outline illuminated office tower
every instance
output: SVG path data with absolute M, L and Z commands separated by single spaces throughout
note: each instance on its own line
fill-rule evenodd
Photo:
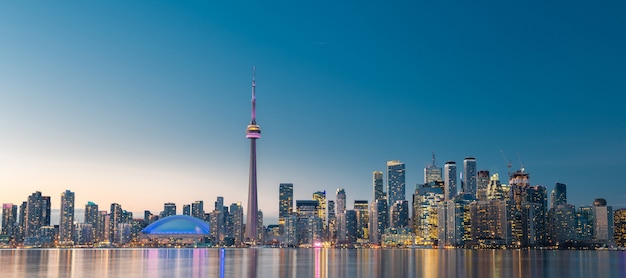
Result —
M 337 221 L 335 211 L 335 202 L 332 200 L 328 200 L 328 228 L 326 238 L 332 243 L 336 243 L 337 237 Z
M 293 183 L 281 183 L 279 186 L 279 225 L 284 225 L 285 218 L 290 215 L 293 211 Z
M 594 240 L 600 242 L 607 243 L 613 239 L 613 221 L 613 214 L 612 207 L 607 205 L 606 199 L 599 198 L 594 201 L 592 209 L 593 211 L 593 220 Z
M 488 199 L 487 197 L 488 193 L 488 187 L 490 179 L 490 175 L 489 171 L 485 170 L 481 170 L 477 172 L 476 185 L 476 198 L 479 200 L 484 201 Z
M 487 199 L 490 200 L 504 200 L 508 199 L 508 193 L 505 194 L 504 189 L 503 191 L 502 185 L 499 178 L 499 175 L 500 174 L 496 173 L 491 176 L 487 188 Z
M 298 233 L 298 244 L 314 244 L 311 240 L 320 236 L 322 231 L 316 229 L 318 228 L 316 219 L 319 219 L 318 214 L 319 205 L 318 201 L 314 200 L 296 200 L 296 214 L 298 221 L 297 229 Z
M 402 200 L 406 200 L 405 191 L 405 164 L 397 160 L 387 161 L 387 195 L 388 203 L 390 206 L 397 201 Z
M 211 216 L 213 222 L 211 226 L 215 232 L 215 238 L 222 241 L 225 235 L 226 223 L 227 216 L 225 210 L 224 203 L 224 199 L 222 196 L 218 196 L 214 205 L 214 212 L 215 214 Z M 256 232 L 252 239 L 252 240 L 256 239 Z M 258 212 L 256 218 L 254 219 L 258 219 Z M 256 223 L 255 221 L 255 226 L 257 226 Z
M 199 201 L 194 201 L 191 205 L 191 215 L 196 218 L 204 220 L 205 216 L 205 213 L 202 200 L 197 200 Z
M 324 232 L 324 234 L 327 229 L 327 221 L 326 223 L 327 217 L 327 207 L 326 192 L 324 191 L 316 191 L 318 192 L 314 192 L 312 197 L 313 199 L 318 201 L 318 216 L 321 220 L 322 225 L 322 229 Z
M 51 226 L 51 200 L 50 196 L 42 196 L 42 204 L 43 202 L 42 209 L 42 214 L 43 226 Z
M 547 233 L 548 229 L 547 224 L 547 189 L 543 186 L 538 185 L 536 186 L 530 186 L 526 188 L 526 198 L 524 208 L 525 217 L 527 217 L 527 232 L 529 236 L 529 244 L 532 246 L 547 246 L 548 243 L 547 238 Z
M 416 243 L 419 245 L 434 245 L 438 239 L 438 221 L 437 206 L 445 201 L 442 188 L 434 188 L 427 185 L 429 184 L 424 184 L 418 186 L 413 197 L 413 230 L 416 236 Z
M 614 239 L 617 246 L 622 247 L 626 247 L 626 209 L 619 209 L 614 211 Z
M 254 245 L 258 236 L 258 208 L 257 185 L 256 149 L 256 140 L 260 139 L 261 131 L 260 126 L 257 125 L 256 118 L 255 74 L 255 70 L 253 66 L 252 88 L 251 113 L 251 121 L 246 130 L 246 138 L 250 139 L 250 163 L 249 182 L 247 212 L 245 227 L 245 241 L 247 241 Z
M 176 205 L 175 203 L 167 202 L 169 203 L 164 203 L 164 208 L 162 217 L 164 218 L 170 216 L 176 215 Z
M 12 203 L 5 203 L 2 207 L 2 229 L 0 234 L 10 236 L 10 238 L 14 238 L 16 230 L 17 220 L 17 205 L 13 205 Z
M 424 183 L 427 184 L 433 182 L 438 182 L 443 181 L 442 178 L 442 169 L 436 165 L 435 156 L 434 152 L 432 155 L 432 164 L 428 165 L 424 170 Z
M 387 201 L 385 197 L 381 198 L 381 199 L 373 201 L 371 206 L 370 213 L 370 243 L 375 244 L 380 244 L 381 238 L 385 231 L 389 226 L 389 222 Z
M 566 184 L 560 183 L 556 183 L 554 188 L 551 193 L 551 208 L 553 208 L 559 205 L 562 205 L 567 204 Z
M 526 189 L 530 187 L 529 178 L 529 174 L 522 169 L 511 174 L 509 182 L 510 190 L 509 194 L 511 203 L 509 210 L 510 215 L 509 218 L 509 223 L 511 234 L 512 243 L 519 247 L 526 247 L 530 246 L 529 221 L 528 209 L 526 209 Z
M 93 202 L 89 201 L 85 206 L 84 217 L 84 223 L 90 225 L 92 230 L 91 231 L 92 235 L 91 236 L 92 242 L 97 242 L 102 241 L 102 234 L 98 232 L 100 225 L 103 225 L 99 221 L 99 216 L 98 205 Z
M 356 236 L 360 239 L 368 239 L 368 225 L 369 221 L 368 200 L 354 200 L 354 210 L 356 214 L 357 220 Z
M 16 232 L 16 241 L 19 242 L 23 242 L 25 238 L 25 234 L 27 222 L 27 213 L 28 201 L 23 201 L 19 208 L 18 219 L 18 226 Z
M 345 215 L 346 211 L 346 194 L 344 188 L 338 188 L 336 192 L 336 206 L 337 228 L 337 238 L 339 243 L 344 243 L 346 240 L 346 219 Z
M 464 187 L 463 189 L 463 193 L 473 195 L 475 198 L 477 190 L 477 184 L 476 179 L 477 175 L 476 164 L 476 159 L 473 157 L 466 157 L 463 162 L 464 170 L 463 183 Z
M 183 207 L 183 215 L 190 216 L 191 216 L 191 205 L 189 204 L 184 204 Z
M 257 242 L 264 242 L 265 238 L 265 228 L 263 220 L 263 213 L 260 209 L 258 212 L 257 210 Z
M 408 201 L 404 200 L 399 200 L 391 206 L 390 211 L 390 228 L 403 228 L 408 227 L 409 213 L 409 208 Z
M 449 201 L 455 196 L 457 195 L 457 184 L 456 163 L 453 161 L 449 161 L 444 164 L 444 191 L 445 201 Z
M 74 206 L 75 194 L 69 190 L 67 190 L 61 194 L 61 204 L 59 232 L 59 243 L 67 243 L 73 241 L 74 223 Z
M 374 171 L 373 174 L 373 184 L 374 200 L 378 200 L 382 198 L 383 198 L 384 194 L 383 188 L 384 184 L 383 177 L 383 172 L 378 171 Z

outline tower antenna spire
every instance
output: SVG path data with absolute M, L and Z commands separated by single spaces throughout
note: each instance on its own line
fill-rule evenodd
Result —
M 435 166 L 436 166 L 435 158 L 435 154 L 436 153 L 432 152 L 432 165 Z
M 255 86 L 256 88 L 255 79 L 255 67 L 253 64 L 252 71 L 252 99 L 251 101 L 252 105 L 251 118 L 251 122 L 252 124 L 256 124 L 256 105 Z

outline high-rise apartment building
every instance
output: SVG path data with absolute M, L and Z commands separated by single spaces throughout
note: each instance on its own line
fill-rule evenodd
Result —
M 374 171 L 373 174 L 373 188 L 374 200 L 378 200 L 384 197 L 384 192 L 383 188 L 384 184 L 383 177 L 383 172 L 378 171 Z
M 23 227 L 25 237 L 33 237 L 37 236 L 41 227 L 46 226 L 45 220 L 46 216 L 46 212 L 45 211 L 48 203 L 45 203 L 41 192 L 37 191 L 29 196 L 28 199 L 25 214 L 24 226 Z
M 75 193 L 69 190 L 67 190 L 61 194 L 61 205 L 59 231 L 59 242 L 62 243 L 73 242 L 74 222 L 74 207 Z
M 559 205 L 563 205 L 567 204 L 566 184 L 561 183 L 557 183 L 556 182 L 555 187 L 552 191 L 551 196 L 551 208 L 553 208 Z
M 297 229 L 298 235 L 298 244 L 312 244 L 311 240 L 322 236 L 322 231 L 316 228 L 321 228 L 316 224 L 320 223 L 318 215 L 319 204 L 317 200 L 296 200 L 296 214 L 298 221 Z
M 475 199 L 477 191 L 477 180 L 476 182 L 477 174 L 476 159 L 473 157 L 468 157 L 463 160 L 464 168 L 463 183 L 464 187 L 463 189 L 463 193 L 472 195 Z
M 457 173 L 456 164 L 454 161 L 449 161 L 444 164 L 444 191 L 445 201 L 451 200 L 455 196 L 457 195 L 457 176 L 456 178 Z
M 84 223 L 90 225 L 91 230 L 91 234 L 90 239 L 91 237 L 92 242 L 96 242 L 103 241 L 102 234 L 98 232 L 99 228 L 102 224 L 99 220 L 99 216 L 98 205 L 93 202 L 89 201 L 85 206 L 84 217 Z M 84 245 L 88 242 L 83 242 Z
M 230 205 L 230 210 L 229 210 L 232 229 L 232 237 L 233 235 L 235 245 L 238 246 L 242 244 L 244 239 L 243 236 L 244 236 L 243 209 L 242 205 L 239 201 L 238 203 L 234 203 Z
M 607 205 L 606 199 L 599 198 L 594 201 L 592 209 L 593 211 L 593 216 L 594 224 L 593 222 L 594 232 L 594 240 L 607 243 L 611 240 L 613 240 L 614 224 L 612 207 Z
M 337 239 L 337 220 L 335 210 L 335 202 L 332 200 L 328 200 L 328 228 L 326 237 L 329 240 L 333 243 L 336 243 Z
M 438 236 L 438 223 L 437 206 L 444 201 L 443 189 L 436 187 L 432 187 L 427 184 L 423 184 L 418 186 L 413 197 L 413 230 L 416 236 L 416 243 L 419 245 L 433 245 L 437 242 Z
M 432 155 L 432 164 L 428 165 L 424 170 L 424 184 L 428 184 L 432 182 L 439 182 L 443 181 L 442 176 L 442 169 L 436 165 L 435 156 L 434 152 Z
M 191 215 L 196 218 L 204 220 L 205 216 L 205 213 L 202 200 L 197 200 L 199 201 L 194 201 L 191 205 Z
M 336 192 L 336 206 L 337 228 L 337 234 L 338 242 L 346 242 L 346 219 L 345 215 L 346 211 L 346 194 L 344 188 L 338 188 Z
M 397 229 L 400 228 L 407 228 L 409 219 L 409 208 L 408 201 L 404 200 L 399 200 L 391 206 L 390 211 L 390 223 L 389 227 Z
M 357 238 L 364 239 L 368 238 L 368 227 L 369 219 L 368 200 L 354 200 L 354 210 L 356 214 L 357 220 L 357 228 L 356 232 L 357 234 Z
M 124 218 L 123 215 L 123 211 L 120 204 L 116 203 L 112 203 L 110 207 L 108 233 L 108 238 L 110 243 L 120 243 L 120 235 L 119 224 L 123 223 Z
M 0 234 L 9 236 L 12 238 L 14 238 L 16 232 L 17 222 L 17 205 L 13 205 L 12 203 L 5 203 L 2 207 L 2 228 Z
M 281 183 L 279 186 L 279 225 L 284 225 L 284 222 L 287 216 L 293 213 L 293 183 Z
M 395 204 L 396 201 L 402 201 L 406 200 L 405 191 L 405 164 L 397 160 L 387 161 L 387 198 L 389 204 Z
M 564 244 L 577 239 L 576 228 L 576 211 L 574 206 L 569 204 L 559 204 L 549 210 L 548 215 L 548 241 L 552 246 Z
M 619 209 L 614 211 L 614 238 L 616 245 L 622 247 L 626 247 L 626 209 Z
M 354 244 L 357 240 L 358 233 L 357 228 L 358 230 L 357 223 L 358 221 L 356 212 L 353 210 L 346 210 L 345 216 L 346 220 L 346 242 L 344 243 L 350 244 Z
M 488 192 L 488 187 L 490 179 L 490 172 L 487 170 L 481 170 L 477 172 L 476 185 L 476 197 L 478 200 L 485 201 L 489 198 L 487 198 Z
M 190 216 L 191 216 L 191 205 L 189 204 L 184 204 L 183 207 L 183 215 Z
M 162 217 L 164 218 L 170 216 L 176 215 L 176 204 L 171 202 L 166 202 L 168 203 L 164 203 L 164 208 Z

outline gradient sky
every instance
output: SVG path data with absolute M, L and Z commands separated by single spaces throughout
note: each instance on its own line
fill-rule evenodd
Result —
M 217 196 L 224 196 L 226 203 L 247 203 L 249 142 L 245 139 L 245 128 L 249 121 L 251 66 L 257 65 L 258 122 L 263 132 L 258 144 L 259 206 L 271 224 L 278 212 L 278 183 L 293 182 L 295 199 L 310 199 L 313 191 L 326 190 L 333 200 L 336 188 L 345 187 L 350 209 L 354 199 L 372 199 L 371 171 L 385 171 L 385 161 L 395 159 L 406 162 L 407 196 L 409 200 L 416 184 L 423 181 L 423 170 L 435 151 L 439 166 L 450 159 L 459 163 L 467 156 L 476 156 L 478 168 L 506 175 L 506 163 L 499 150 L 503 150 L 517 170 L 522 161 L 533 183 L 552 189 L 556 181 L 568 184 L 568 201 L 576 206 L 592 204 L 594 198 L 606 198 L 609 205 L 626 208 L 626 187 L 622 177 L 626 164 L 626 2 L 622 1 L 396 1 L 86 1 L 2 1 L 0 11 L 0 202 L 19 204 L 36 189 L 52 197 L 53 209 L 59 207 L 60 195 L 66 188 L 76 192 L 76 208 L 83 208 L 86 201 L 94 201 L 107 210 L 114 201 L 140 218 L 144 209 L 158 213 L 166 202 L 176 202 L 180 214 L 184 204 L 203 199 L 208 212 Z

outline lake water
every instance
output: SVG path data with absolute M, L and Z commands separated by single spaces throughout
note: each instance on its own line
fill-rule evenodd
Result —
M 595 277 L 626 277 L 626 252 L 606 251 L 498 250 L 469 250 L 455 249 L 449 250 L 415 249 L 259 249 L 38 249 L 0 250 L 0 277 Z

